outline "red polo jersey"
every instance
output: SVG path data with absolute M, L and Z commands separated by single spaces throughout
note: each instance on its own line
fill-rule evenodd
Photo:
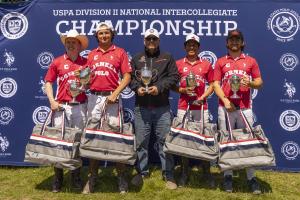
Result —
M 196 62 L 192 64 L 188 62 L 187 58 L 183 58 L 179 60 L 176 63 L 180 77 L 180 87 L 186 88 L 186 77 L 189 73 L 191 71 L 196 76 L 196 80 L 198 84 L 198 85 L 195 89 L 195 93 L 198 95 L 194 97 L 191 97 L 186 94 L 181 94 L 179 100 L 178 105 L 178 109 L 181 109 L 186 110 L 188 105 L 188 101 L 193 100 L 195 100 L 202 95 L 205 91 L 205 84 L 206 82 L 211 83 L 213 80 L 213 71 L 211 63 L 204 59 L 199 58 Z M 192 110 L 200 110 L 201 106 L 192 105 L 190 108 Z M 204 102 L 204 109 L 208 108 L 206 99 Z
M 91 69 L 92 73 L 92 77 L 90 83 L 90 89 L 96 91 L 113 91 L 118 87 L 120 78 L 120 74 L 130 73 L 132 71 L 131 66 L 129 62 L 127 54 L 125 50 L 114 45 L 112 45 L 108 50 L 104 52 L 97 48 L 91 51 L 88 56 L 88 65 Z
M 236 94 L 241 97 L 238 99 L 232 99 L 233 92 L 231 90 L 229 81 L 232 75 L 235 74 L 241 78 L 245 75 L 249 76 L 253 79 L 261 77 L 260 69 L 256 61 L 253 57 L 248 56 L 244 54 L 241 54 L 240 57 L 233 59 L 231 56 L 227 55 L 217 60 L 214 71 L 214 80 L 221 82 L 221 86 L 223 90 L 226 97 L 235 105 L 241 108 L 251 108 L 252 99 L 250 95 L 251 92 L 249 87 L 245 87 L 241 85 L 240 90 Z M 219 99 L 219 105 L 224 106 L 223 102 Z
M 69 91 L 71 81 L 78 81 L 79 83 L 79 78 L 74 75 L 74 71 L 85 68 L 88 60 L 80 56 L 73 62 L 68 56 L 69 55 L 65 54 L 61 56 L 54 59 L 52 63 L 50 64 L 49 68 L 45 77 L 45 82 L 49 82 L 52 83 L 57 80 L 57 90 L 55 99 L 60 102 L 68 102 L 72 100 L 72 97 Z M 85 93 L 81 93 L 76 97 L 76 101 L 80 102 L 84 102 L 85 101 L 87 97 L 86 97 Z

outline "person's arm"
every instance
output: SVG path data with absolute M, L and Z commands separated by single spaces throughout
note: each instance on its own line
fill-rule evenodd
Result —
M 51 82 L 46 82 L 45 85 L 45 91 L 49 101 L 51 109 L 54 110 L 59 110 L 60 106 L 58 102 L 55 99 L 53 93 L 53 87 Z
M 249 87 L 253 89 L 261 89 L 263 85 L 263 81 L 261 77 L 255 78 L 251 81 L 250 80 L 249 76 L 244 76 L 241 80 L 241 84 L 244 86 Z
M 128 72 L 123 74 L 123 77 L 119 85 L 113 92 L 110 96 L 107 97 L 108 104 L 109 103 L 115 103 L 117 100 L 119 96 L 119 95 L 126 86 L 130 83 L 131 79 L 131 74 Z
M 203 101 L 205 99 L 210 95 L 212 94 L 214 90 L 213 86 L 213 82 L 212 81 L 209 85 L 209 86 L 206 90 L 197 100 Z
M 214 90 L 216 94 L 223 103 L 225 108 L 226 108 L 227 111 L 231 112 L 235 110 L 236 110 L 236 109 L 233 103 L 230 102 L 230 101 L 225 95 L 220 85 L 220 81 L 214 81 L 213 86 Z

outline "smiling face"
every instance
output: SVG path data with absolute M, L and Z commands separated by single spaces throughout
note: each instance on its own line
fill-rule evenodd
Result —
M 236 36 L 232 37 L 230 37 L 227 41 L 227 46 L 228 50 L 234 52 L 238 52 L 242 51 L 244 46 L 244 42 L 240 37 Z
M 187 57 L 196 57 L 198 56 L 200 44 L 197 41 L 193 40 L 188 40 L 185 44 L 185 48 L 187 55 Z
M 81 49 L 81 44 L 79 40 L 75 38 L 66 38 L 65 41 L 65 48 L 68 53 L 76 54 L 80 54 L 79 53 Z
M 113 34 L 111 30 L 109 29 L 104 25 L 103 28 L 102 28 L 97 32 L 97 36 L 99 43 L 100 47 L 102 45 L 106 46 L 110 46 L 112 44 Z

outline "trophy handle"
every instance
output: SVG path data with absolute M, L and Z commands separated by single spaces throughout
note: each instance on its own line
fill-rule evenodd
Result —
M 158 70 L 156 69 L 152 69 L 152 80 L 155 81 L 157 79 L 158 75 Z
M 141 70 L 135 70 L 135 76 L 138 81 L 141 81 Z

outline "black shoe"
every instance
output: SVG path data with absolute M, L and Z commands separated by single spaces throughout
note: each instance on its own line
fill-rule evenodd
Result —
M 128 183 L 125 177 L 123 176 L 119 176 L 118 179 L 118 184 L 119 192 L 122 194 L 124 194 L 128 192 Z
M 135 186 L 139 187 L 143 185 L 144 179 L 151 177 L 148 175 L 150 174 L 144 174 L 146 175 L 142 174 L 138 174 L 134 176 L 131 181 L 131 184 Z
M 56 193 L 61 191 L 62 186 L 63 182 L 63 169 L 55 168 L 54 167 L 54 172 L 55 172 L 53 181 L 52 186 L 52 192 Z
M 224 190 L 229 193 L 231 193 L 233 191 L 232 184 L 232 176 L 230 175 L 226 175 L 224 178 Z
M 248 180 L 248 184 L 253 194 L 260 194 L 262 193 L 258 182 L 256 178 L 255 177 L 250 180 Z

